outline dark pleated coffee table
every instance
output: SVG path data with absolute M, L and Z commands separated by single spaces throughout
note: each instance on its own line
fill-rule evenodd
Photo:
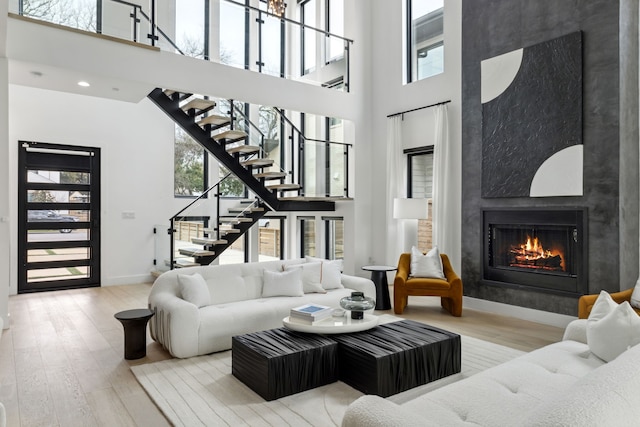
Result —
M 265 399 L 269 401 L 331 383 L 337 381 L 337 343 L 323 335 L 301 333 L 282 328 L 232 337 L 232 374 Z
M 232 374 L 266 400 L 272 400 L 340 380 L 365 393 L 386 397 L 435 380 L 460 372 L 461 366 L 461 344 L 459 335 L 415 321 L 404 320 L 381 325 L 366 331 L 345 334 L 325 335 L 297 332 L 282 328 L 232 337 Z
M 332 338 L 338 342 L 339 379 L 364 393 L 385 397 L 461 372 L 461 346 L 460 335 L 415 321 L 404 320 L 384 324 L 368 331 L 334 336 Z

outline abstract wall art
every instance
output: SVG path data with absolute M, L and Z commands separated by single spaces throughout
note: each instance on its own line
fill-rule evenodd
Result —
M 582 107 L 582 32 L 575 32 L 558 38 L 481 61 L 482 141 L 482 198 L 529 197 L 581 196 L 583 192 Z

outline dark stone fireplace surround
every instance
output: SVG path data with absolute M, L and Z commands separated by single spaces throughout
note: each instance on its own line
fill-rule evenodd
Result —
M 527 288 L 495 286 L 483 280 L 483 211 L 490 209 L 562 209 L 572 206 L 584 207 L 588 213 L 587 231 L 588 239 L 586 293 L 596 293 L 603 289 L 613 292 L 633 286 L 638 275 L 638 122 L 638 3 L 631 0 L 591 0 L 587 2 L 567 2 L 559 0 L 475 0 L 462 3 L 462 269 L 461 273 L 466 296 L 563 314 L 577 315 L 577 295 L 567 295 L 531 290 Z M 481 194 L 482 162 L 482 109 L 480 99 L 480 61 L 491 57 L 556 38 L 574 31 L 583 31 L 583 95 L 584 195 L 576 197 L 528 198 L 483 198 Z

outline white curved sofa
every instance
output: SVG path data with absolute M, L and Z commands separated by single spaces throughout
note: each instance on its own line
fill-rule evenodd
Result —
M 155 312 L 149 323 L 152 338 L 161 344 L 175 357 L 184 358 L 230 349 L 232 336 L 281 327 L 283 318 L 289 315 L 290 309 L 308 303 L 314 303 L 339 308 L 339 300 L 355 291 L 361 291 L 367 296 L 375 298 L 375 286 L 370 279 L 340 274 L 341 288 L 328 290 L 324 293 L 306 293 L 302 296 L 288 296 L 262 297 L 264 270 L 280 271 L 286 266 L 306 263 L 305 259 L 288 260 L 215 266 L 203 266 L 178 269 L 166 272 L 156 279 L 149 295 L 149 308 Z M 205 279 L 211 299 L 210 304 L 200 308 L 182 298 L 178 275 L 191 275 L 198 273 Z
M 640 344 L 633 346 L 608 363 L 595 356 L 587 343 L 586 320 L 576 320 L 567 327 L 563 341 L 549 345 L 467 378 L 444 386 L 399 405 L 381 397 L 370 395 L 362 396 L 348 407 L 342 422 L 342 427 L 439 426 L 581 426 L 617 426 L 640 425 Z

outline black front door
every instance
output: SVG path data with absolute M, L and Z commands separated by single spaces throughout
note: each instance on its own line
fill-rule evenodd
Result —
M 100 276 L 100 148 L 94 148 L 20 141 L 19 154 L 18 205 L 18 247 L 19 251 L 18 286 L 19 293 L 99 286 Z

